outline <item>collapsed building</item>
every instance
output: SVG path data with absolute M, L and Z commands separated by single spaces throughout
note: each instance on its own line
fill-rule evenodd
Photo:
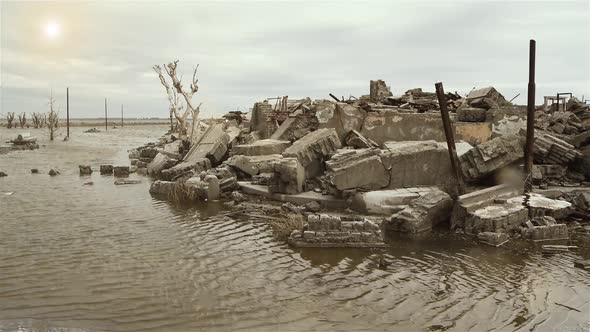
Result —
M 351 211 L 348 215 L 327 215 L 308 212 L 306 225 L 301 229 L 294 230 L 289 242 L 296 246 L 376 247 L 383 244 L 383 234 L 390 232 L 419 233 L 444 223 L 455 232 L 472 235 L 488 244 L 499 245 L 514 237 L 535 240 L 568 238 L 568 228 L 564 221 L 571 215 L 586 215 L 590 210 L 590 195 L 570 189 L 585 186 L 590 179 L 590 107 L 575 98 L 568 99 L 567 110 L 552 110 L 545 105 L 537 109 L 535 123 L 534 166 L 531 180 L 521 176 L 526 119 L 525 107 L 511 104 L 493 87 L 474 90 L 464 97 L 455 92 L 445 94 L 445 107 L 451 111 L 452 130 L 455 136 L 461 176 L 468 185 L 468 193 L 459 196 L 449 158 L 437 94 L 414 89 L 395 97 L 383 80 L 370 81 L 370 93 L 359 98 L 352 97 L 347 100 L 330 95 L 332 100 L 290 99 L 285 96 L 254 103 L 250 113 L 232 112 L 225 115 L 223 121 L 200 124 L 189 148 L 169 133 L 156 142 L 131 150 L 132 164 L 138 167 L 138 171 L 154 178 L 150 193 L 170 198 L 204 201 L 235 198 L 237 191 L 297 205 L 318 204 L 326 210 Z M 523 183 L 530 180 L 539 193 L 523 194 Z M 556 186 L 570 188 L 566 193 L 559 191 L 543 196 Z

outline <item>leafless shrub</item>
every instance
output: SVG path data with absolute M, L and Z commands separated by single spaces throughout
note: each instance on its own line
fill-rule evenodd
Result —
M 286 241 L 293 230 L 301 230 L 306 222 L 305 217 L 301 214 L 293 213 L 289 213 L 279 220 L 274 220 L 270 222 L 271 230 L 272 228 L 273 235 L 276 239 L 282 241 Z

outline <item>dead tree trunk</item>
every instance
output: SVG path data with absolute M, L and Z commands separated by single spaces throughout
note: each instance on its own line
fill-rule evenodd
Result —
M 179 139 L 185 139 L 186 133 L 186 120 L 189 114 L 192 116 L 191 141 L 194 134 L 194 123 L 197 121 L 201 104 L 195 107 L 193 104 L 192 99 L 193 95 L 198 91 L 198 80 L 196 77 L 198 65 L 194 68 L 192 79 L 190 86 L 190 90 L 184 90 L 182 84 L 176 72 L 178 61 L 177 60 L 165 66 L 165 70 L 172 81 L 172 87 L 168 83 L 162 73 L 161 68 L 158 64 L 153 67 L 159 77 L 162 84 L 166 89 L 170 105 L 170 110 L 177 120 L 179 128 Z M 182 104 L 178 99 L 178 94 L 182 95 L 186 104 L 186 110 L 181 114 Z
M 44 118 L 44 121 L 47 126 L 49 133 L 50 140 L 53 141 L 58 124 L 58 116 L 59 116 L 58 112 L 56 112 L 54 108 L 55 100 L 51 95 L 49 98 L 50 111 L 48 112 Z
M 26 113 L 24 112 L 20 114 L 19 113 L 18 117 L 20 128 L 24 128 L 26 124 Z
M 13 124 L 12 124 L 14 120 L 15 116 L 15 113 L 13 112 L 8 112 L 6 117 L 7 119 L 7 127 L 8 129 L 12 128 Z

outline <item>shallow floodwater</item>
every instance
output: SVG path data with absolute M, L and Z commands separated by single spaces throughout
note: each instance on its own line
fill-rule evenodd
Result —
M 48 142 L 42 137 L 40 150 L 13 152 L 0 156 L 0 170 L 9 174 L 0 180 L 0 331 L 220 331 L 235 330 L 258 331 L 438 331 L 586 331 L 590 330 L 590 272 L 573 267 L 573 260 L 590 257 L 588 248 L 544 258 L 534 246 L 523 249 L 493 248 L 440 233 L 413 239 L 395 239 L 386 250 L 295 250 L 275 240 L 265 223 L 205 218 L 223 211 L 221 204 L 210 203 L 190 207 L 174 205 L 151 197 L 148 191 L 150 181 L 144 177 L 140 185 L 114 186 L 112 177 L 98 175 L 98 165 L 103 163 L 128 164 L 126 150 L 155 139 L 166 130 L 165 126 L 137 126 L 90 134 L 81 133 L 88 128 L 73 128 L 71 141 Z M 91 177 L 79 177 L 78 164 L 91 164 L 96 171 Z M 4 142 L 22 130 L 1 128 L 0 140 Z M 378 269 L 381 254 L 391 263 L 386 269 Z M 61 175 L 53 177 L 46 175 L 50 167 L 59 168 Z M 39 138 L 45 131 L 30 129 Z M 38 168 L 41 174 L 30 174 L 30 168 Z

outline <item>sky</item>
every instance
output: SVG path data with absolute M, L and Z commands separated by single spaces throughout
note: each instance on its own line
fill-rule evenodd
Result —
M 168 99 L 151 66 L 177 60 L 185 81 L 191 77 L 193 66 L 199 64 L 199 89 L 194 102 L 203 102 L 201 117 L 218 117 L 231 110 L 247 111 L 257 101 L 276 96 L 327 98 L 329 93 L 347 97 L 368 94 L 370 79 L 385 79 L 395 96 L 418 86 L 427 91 L 434 91 L 434 83 L 442 81 L 446 90 L 465 94 L 475 87 L 495 86 L 508 100 L 520 93 L 515 102 L 525 105 L 527 96 L 529 39 L 537 41 L 536 102 L 541 105 L 544 96 L 566 91 L 590 100 L 590 1 L 461 1 L 457 0 L 439 1 L 275 1 L 134 1 L 0 2 L 0 115 L 9 112 L 46 112 L 48 96 L 53 93 L 61 114 L 65 114 L 65 90 L 70 87 L 70 115 L 75 118 L 96 118 L 104 115 L 104 97 L 108 100 L 109 111 L 118 113 L 123 104 L 126 117 L 168 117 Z

